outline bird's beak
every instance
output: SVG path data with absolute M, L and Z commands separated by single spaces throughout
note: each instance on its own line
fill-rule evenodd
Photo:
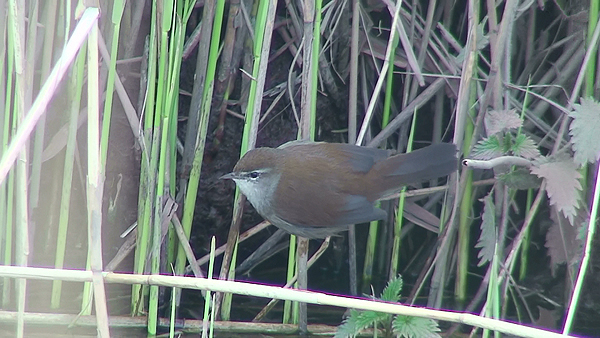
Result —
M 233 173 L 229 173 L 224 175 L 219 178 L 220 179 L 232 179 L 236 178 L 236 177 L 235 173 L 231 172 Z

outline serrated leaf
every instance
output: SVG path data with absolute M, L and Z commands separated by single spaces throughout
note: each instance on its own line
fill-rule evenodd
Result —
M 368 328 L 372 326 L 377 322 L 385 322 L 392 318 L 390 314 L 372 311 L 358 311 L 352 309 L 349 316 L 345 319 L 343 323 L 338 327 L 334 336 L 339 338 L 346 337 L 353 337 L 357 335 L 361 330 Z
M 541 155 L 537 146 L 533 140 L 524 134 L 520 134 L 515 137 L 512 147 L 511 145 L 511 151 L 514 155 L 529 159 L 534 159 L 540 157 Z
M 509 110 L 496 110 L 488 111 L 484 118 L 484 122 L 487 135 L 490 136 L 501 132 L 506 130 L 519 128 L 522 124 L 522 121 L 519 115 L 517 114 L 515 109 L 511 109 Z
M 482 215 L 481 232 L 480 238 L 475 246 L 477 248 L 481 248 L 478 253 L 479 262 L 477 266 L 481 266 L 492 260 L 495 251 L 496 239 L 495 210 L 495 206 L 492 199 L 492 191 L 487 196 L 483 198 L 484 206 L 484 210 Z
M 499 139 L 496 135 L 494 135 L 479 141 L 473 148 L 472 157 L 479 160 L 487 160 L 498 157 L 503 155 L 503 147 Z
M 579 104 L 574 104 L 574 110 L 568 115 L 573 119 L 570 125 L 570 133 L 573 145 L 573 149 L 575 153 L 574 158 L 576 163 L 582 165 L 588 162 L 596 162 L 600 157 L 600 127 L 600 104 L 591 98 L 588 99 L 582 98 Z
M 541 178 L 546 179 L 546 189 L 551 205 L 555 205 L 572 224 L 580 198 L 580 191 L 582 188 L 580 181 L 581 175 L 577 170 L 577 166 L 572 160 L 568 159 L 560 159 L 554 162 L 549 162 L 531 167 L 531 172 Z
M 359 312 L 351 308 L 350 315 L 346 318 L 345 318 L 342 324 L 338 326 L 334 337 L 339 338 L 352 337 L 356 336 L 361 329 L 357 322 L 357 317 Z
M 519 168 L 519 169 L 503 174 L 498 175 L 497 179 L 509 187 L 513 189 L 522 190 L 530 189 L 534 189 L 539 187 L 541 183 L 541 179 L 536 176 L 531 174 L 529 170 L 524 168 Z
M 436 321 L 428 318 L 412 317 L 411 316 L 397 315 L 392 324 L 393 330 L 397 337 L 414 338 L 429 337 L 433 338 L 441 337 L 438 333 L 440 330 Z
M 403 286 L 403 280 L 399 274 L 397 277 L 389 281 L 387 286 L 384 289 L 381 296 L 381 300 L 391 302 L 398 302 L 400 298 L 400 294 Z

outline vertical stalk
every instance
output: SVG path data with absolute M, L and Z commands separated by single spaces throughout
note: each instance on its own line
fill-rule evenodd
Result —
M 94 21 L 88 40 L 88 103 L 88 125 L 87 134 L 88 171 L 87 194 L 88 216 L 88 251 L 89 263 L 92 273 L 92 281 L 97 327 L 99 337 L 110 337 L 108 325 L 108 314 L 104 283 L 102 275 L 103 264 L 102 259 L 102 201 L 104 182 L 103 169 L 101 169 L 100 156 L 99 93 L 99 68 L 98 45 L 98 30 L 97 21 Z
M 153 215 L 150 240 L 151 245 L 150 268 L 150 274 L 160 274 L 160 261 L 162 201 L 165 175 L 164 167 L 166 152 L 166 139 L 169 113 L 165 103 L 165 87 L 168 81 L 167 64 L 170 61 L 168 57 L 168 32 L 171 27 L 174 5 L 172 0 L 163 2 L 162 11 L 156 12 L 156 15 L 161 14 L 159 29 L 159 52 L 158 81 L 154 125 L 155 131 L 153 134 L 152 156 L 151 173 L 156 172 L 156 186 L 152 185 L 156 192 L 153 201 Z M 157 326 L 158 316 L 158 306 L 159 286 L 150 286 L 148 313 L 148 335 L 155 335 Z
M 112 111 L 112 107 L 114 84 L 116 72 L 116 63 L 118 55 L 120 26 L 125 4 L 123 0 L 117 0 L 113 3 L 112 14 L 112 22 L 113 34 L 111 42 L 111 55 L 110 64 L 108 70 L 108 76 L 106 92 L 106 98 L 104 104 L 102 131 L 100 143 L 100 155 L 101 167 L 104 168 L 106 164 L 108 145 L 108 141 Z
M 588 49 L 591 43 L 592 45 L 592 40 L 593 34 L 597 24 L 600 11 L 600 1 L 596 0 L 590 0 L 590 5 L 588 13 L 588 27 L 586 41 L 586 46 Z M 590 62 L 587 67 L 585 76 L 584 91 L 582 94 L 583 97 L 594 96 L 594 90 L 595 82 L 599 80 L 596 77 L 596 72 L 597 66 L 595 62 Z M 593 49 L 592 53 L 590 56 L 590 60 L 595 60 L 597 53 L 597 49 Z
M 154 194 L 155 170 L 155 157 L 153 145 L 154 135 L 159 131 L 153 127 L 155 116 L 158 113 L 155 106 L 156 98 L 157 51 L 157 38 L 156 15 L 153 14 L 150 26 L 150 34 L 148 46 L 148 81 L 146 89 L 146 103 L 145 108 L 142 113 L 144 117 L 144 130 L 149 131 L 153 131 L 143 138 L 145 147 L 142 148 L 140 183 L 138 203 L 139 207 L 138 216 L 136 247 L 134 262 L 134 273 L 139 274 L 143 274 L 145 269 L 151 230 L 150 228 L 152 204 Z M 132 315 L 144 315 L 142 303 L 143 295 L 147 288 L 135 283 L 132 287 L 131 307 Z M 151 13 L 156 13 L 156 2 L 153 2 Z
M 0 213 L 0 217 L 6 216 L 3 220 L 4 248 L 3 263 L 8 266 L 13 264 L 12 258 L 14 217 L 14 171 L 12 169 L 5 180 L 0 180 L 2 188 L 6 188 L 5 203 L 0 204 L 0 209 L 4 204 L 6 213 Z M 14 61 L 14 55 L 13 50 L 7 43 L 6 56 L 6 68 L 5 97 L 3 111 L 4 109 L 4 119 L 2 145 L 2 158 L 6 154 L 9 148 L 9 144 L 10 136 L 15 134 L 16 128 L 16 119 L 12 117 L 11 103 L 13 83 Z M 3 307 L 7 307 L 11 301 L 10 292 L 10 287 L 12 283 L 12 279 L 8 277 L 4 277 L 3 282 L 2 303 Z M 3 66 L 0 71 L 4 68 Z
M 9 1 L 9 47 L 13 50 L 15 77 L 15 92 L 13 106 L 13 119 L 17 120 L 20 128 L 24 123 L 26 82 L 23 63 L 24 57 L 23 53 L 24 41 L 24 1 Z M 23 144 L 18 152 L 18 160 L 16 164 L 15 199 L 15 265 L 20 266 L 27 266 L 28 262 L 29 247 L 28 230 L 29 225 L 28 204 L 28 179 L 27 175 L 28 159 L 27 147 Z M 26 297 L 27 280 L 19 277 L 16 281 L 16 304 L 17 310 L 16 337 L 24 337 L 24 317 Z
M 71 101 L 68 134 L 66 145 L 62 185 L 62 189 L 59 216 L 59 223 L 56 246 L 55 269 L 62 269 L 64 265 L 64 258 L 66 249 L 67 233 L 69 217 L 73 167 L 76 144 L 76 140 L 81 97 L 83 85 L 83 80 L 86 54 L 85 49 L 81 49 L 77 58 L 73 72 L 69 82 L 69 92 L 71 97 Z M 55 309 L 59 308 L 60 304 L 62 281 L 58 280 L 53 281 L 51 300 L 51 308 Z
M 398 268 L 400 252 L 401 237 L 401 233 L 403 221 L 403 213 L 404 209 L 405 195 L 406 187 L 403 187 L 398 201 L 398 207 L 395 219 L 394 231 L 394 235 L 393 239 L 391 256 L 390 269 L 388 277 L 388 280 L 392 280 L 398 276 Z M 413 119 L 411 124 L 411 128 L 409 138 L 407 144 L 407 153 L 412 151 L 412 145 L 414 138 L 416 121 L 417 117 L 417 113 L 416 110 L 413 114 Z

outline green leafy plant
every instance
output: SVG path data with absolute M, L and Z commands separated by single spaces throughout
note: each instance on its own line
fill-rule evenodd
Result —
M 514 109 L 509 110 L 497 111 L 488 111 L 484 120 L 487 137 L 479 141 L 475 146 L 473 152 L 473 158 L 482 160 L 486 160 L 505 155 L 512 155 L 529 159 L 534 159 L 539 157 L 540 153 L 534 141 L 526 135 L 512 130 L 522 128 L 522 123 L 521 119 Z
M 524 158 L 532 162 L 527 174 L 522 171 L 514 174 L 510 172 L 501 173 L 500 178 L 504 182 L 517 189 L 529 188 L 536 185 L 539 181 L 534 178 L 546 179 L 546 189 L 551 205 L 556 206 L 572 224 L 581 198 L 581 175 L 578 170 L 580 164 L 594 161 L 596 157 L 596 150 L 598 142 L 593 142 L 596 128 L 598 122 L 593 118 L 598 110 L 599 105 L 591 100 L 582 100 L 582 105 L 575 105 L 575 109 L 570 115 L 573 119 L 570 129 L 575 154 L 574 158 L 564 153 L 547 156 L 541 156 L 536 143 L 528 136 L 520 132 L 522 125 L 521 119 L 515 110 L 490 111 L 486 115 L 484 122 L 487 136 L 476 144 L 473 151 L 473 159 L 488 160 L 503 156 L 512 156 Z
M 384 337 L 405 337 L 410 338 L 415 337 L 441 337 L 438 333 L 440 330 L 436 321 L 432 319 L 384 313 L 372 311 L 363 311 L 351 310 L 350 314 L 338 328 L 335 337 L 354 337 L 362 330 L 371 327 L 377 329 L 382 328 L 384 332 Z M 391 302 L 398 302 L 403 284 L 401 276 L 398 276 L 390 281 L 380 296 L 380 300 Z M 377 330 L 373 335 L 377 336 Z

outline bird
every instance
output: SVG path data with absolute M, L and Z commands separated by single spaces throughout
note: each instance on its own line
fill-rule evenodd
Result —
M 233 180 L 259 214 L 274 225 L 288 233 L 312 239 L 324 238 L 348 229 L 350 225 L 385 219 L 387 213 L 374 205 L 376 201 L 398 192 L 406 185 L 445 176 L 455 171 L 458 163 L 456 145 L 449 143 L 438 143 L 407 153 L 393 155 L 392 151 L 348 144 L 304 141 L 292 141 L 275 148 L 257 148 L 249 151 L 237 162 L 232 171 L 220 178 Z

